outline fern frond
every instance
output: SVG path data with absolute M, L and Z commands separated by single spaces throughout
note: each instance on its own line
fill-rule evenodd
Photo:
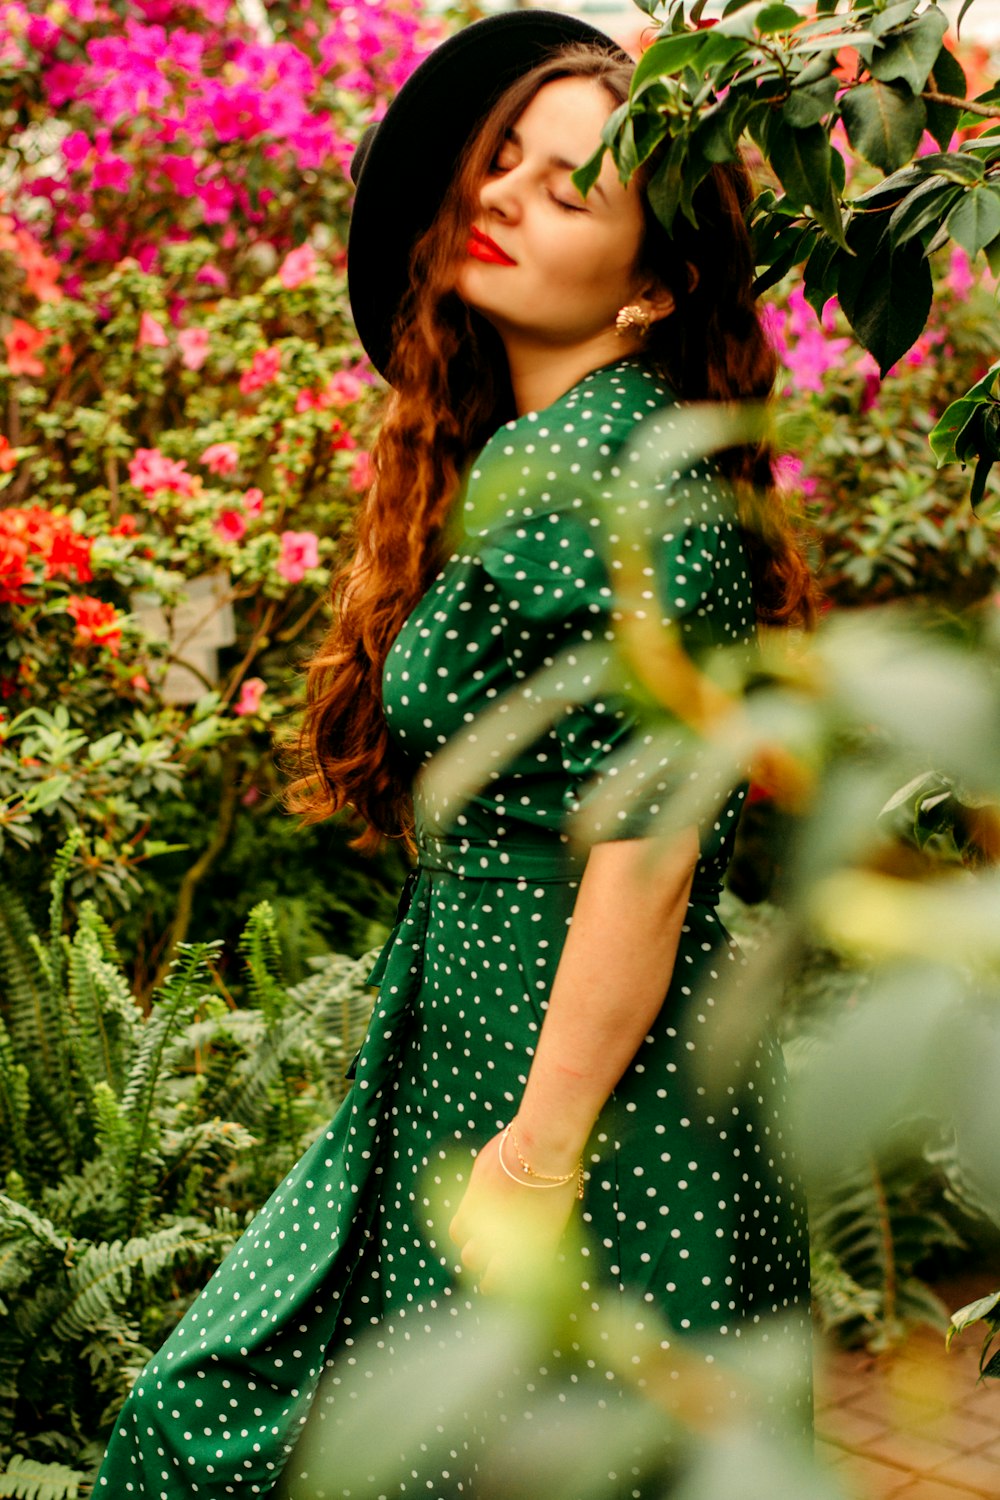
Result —
M 184 1262 L 203 1260 L 228 1248 L 234 1238 L 231 1234 L 188 1219 L 144 1237 L 134 1238 L 124 1243 L 117 1241 L 86 1245 L 77 1261 L 67 1272 L 61 1311 L 51 1324 L 50 1336 L 60 1342 L 74 1342 L 90 1335 L 127 1300 L 133 1285 L 133 1275 L 138 1270 L 148 1281 Z
M 283 979 L 280 946 L 274 912 L 270 902 L 263 900 L 253 907 L 239 941 L 239 947 L 245 958 L 249 972 L 249 989 L 252 1002 L 259 1008 L 269 1029 L 278 1021 L 287 1003 L 288 995 Z
M 29 1075 L 27 1067 L 17 1060 L 12 1039 L 1 1015 L 0 1018 L 0 1121 L 4 1127 L 0 1135 L 0 1150 L 4 1174 L 12 1169 L 23 1170 L 27 1148 L 26 1128 L 29 1108 Z
M 90 1102 L 90 1086 L 98 1079 L 105 1081 L 118 1093 L 123 1087 L 126 1050 L 139 1023 L 139 1013 L 124 974 L 107 958 L 102 930 L 105 925 L 91 901 L 81 906 L 78 929 L 69 947 L 68 1002 L 71 1019 L 71 1043 L 79 1079 L 85 1086 L 84 1105 Z
M 209 959 L 222 945 L 218 942 L 180 945 L 165 983 L 156 994 L 151 1012 L 143 1027 L 122 1097 L 122 1109 L 130 1127 L 130 1142 L 124 1170 L 125 1198 L 131 1223 L 139 1222 L 141 1201 L 145 1195 L 144 1183 L 148 1181 L 155 1144 L 154 1105 L 166 1049 L 181 1025 L 193 1017 L 206 986 L 210 982 Z
M 12 1500 L 77 1500 L 81 1485 L 87 1476 L 79 1471 L 60 1464 L 37 1462 L 14 1453 L 0 1472 L 0 1497 L 8 1497 Z

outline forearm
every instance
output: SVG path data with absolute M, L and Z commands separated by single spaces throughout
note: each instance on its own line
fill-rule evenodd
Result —
M 636 1053 L 662 1005 L 673 972 L 698 853 L 697 834 L 691 828 L 665 848 L 650 840 L 625 840 L 596 845 L 590 852 L 517 1118 L 517 1140 L 535 1170 L 553 1174 L 568 1170 L 580 1153 L 599 1112 Z

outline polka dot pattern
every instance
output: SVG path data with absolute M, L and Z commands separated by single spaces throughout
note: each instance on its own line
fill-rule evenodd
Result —
M 514 731 L 509 752 L 495 744 L 484 787 L 460 808 L 417 794 L 418 867 L 407 880 L 394 929 L 371 977 L 379 994 L 348 1097 L 328 1129 L 293 1168 L 136 1383 L 115 1428 L 94 1494 L 157 1498 L 279 1495 L 287 1500 L 348 1494 L 329 1473 L 318 1480 L 315 1434 L 334 1428 L 363 1385 L 364 1333 L 384 1352 L 409 1345 L 431 1318 L 472 1306 L 430 1207 L 436 1190 L 453 1211 L 461 1188 L 445 1167 L 456 1151 L 467 1160 L 517 1111 L 573 908 L 584 860 L 567 835 L 567 820 L 585 813 L 597 838 L 641 837 L 681 778 L 707 776 L 680 724 L 642 721 L 618 647 L 615 564 L 647 583 L 649 616 L 673 628 L 691 654 L 748 645 L 755 629 L 749 579 L 731 495 L 708 463 L 677 460 L 672 396 L 641 361 L 625 360 L 592 373 L 551 407 L 501 427 L 478 458 L 462 498 L 464 537 L 400 632 L 383 672 L 389 730 L 417 768 L 443 745 L 476 747 L 476 716 L 490 704 L 500 713 L 535 703 L 538 672 L 567 672 L 566 699 L 529 744 Z M 785 1076 L 779 1046 L 769 1032 L 733 1058 L 715 1020 L 715 995 L 741 958 L 715 917 L 715 898 L 730 852 L 741 795 L 721 792 L 701 827 L 702 854 L 671 985 L 658 1018 L 599 1117 L 585 1156 L 584 1247 L 568 1253 L 586 1297 L 603 1306 L 649 1304 L 674 1338 L 712 1333 L 738 1341 L 748 1327 L 780 1315 L 792 1354 L 788 1402 L 808 1426 L 809 1301 L 806 1211 L 782 1130 Z M 471 1495 L 476 1446 L 471 1429 L 459 1447 L 423 1466 L 411 1453 L 396 1495 Z M 525 1423 L 551 1363 L 569 1369 L 574 1351 L 559 1348 L 540 1372 L 521 1373 L 513 1400 Z M 579 1376 L 594 1387 L 595 1409 L 608 1410 L 606 1372 L 582 1368 Z M 721 1084 L 709 1097 L 694 1064 L 713 1053 Z M 622 1496 L 643 1495 L 637 1469 L 620 1475 Z

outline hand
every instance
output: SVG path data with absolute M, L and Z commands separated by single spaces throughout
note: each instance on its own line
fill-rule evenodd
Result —
M 567 1184 L 543 1188 L 524 1186 L 508 1177 L 500 1163 L 502 1132 L 486 1143 L 476 1157 L 463 1198 L 448 1230 L 459 1249 L 462 1266 L 477 1276 L 482 1291 L 517 1287 L 519 1282 L 551 1264 L 577 1199 L 577 1180 L 575 1174 Z M 503 1159 L 509 1165 L 509 1141 Z

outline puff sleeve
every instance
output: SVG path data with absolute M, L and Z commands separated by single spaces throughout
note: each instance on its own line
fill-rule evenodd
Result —
M 497 592 L 505 654 L 525 696 L 543 679 L 564 694 L 551 719 L 565 778 L 564 812 L 582 825 L 588 842 L 644 836 L 677 785 L 699 774 L 698 740 L 681 716 L 665 708 L 636 679 L 634 652 L 623 651 L 623 618 L 667 631 L 696 665 L 715 647 L 748 642 L 754 634 L 754 616 L 746 559 L 732 493 L 708 460 L 678 468 L 670 453 L 671 409 L 638 410 L 635 398 L 624 406 L 625 418 L 597 420 L 593 411 L 531 414 L 497 433 L 471 474 L 464 525 Z

